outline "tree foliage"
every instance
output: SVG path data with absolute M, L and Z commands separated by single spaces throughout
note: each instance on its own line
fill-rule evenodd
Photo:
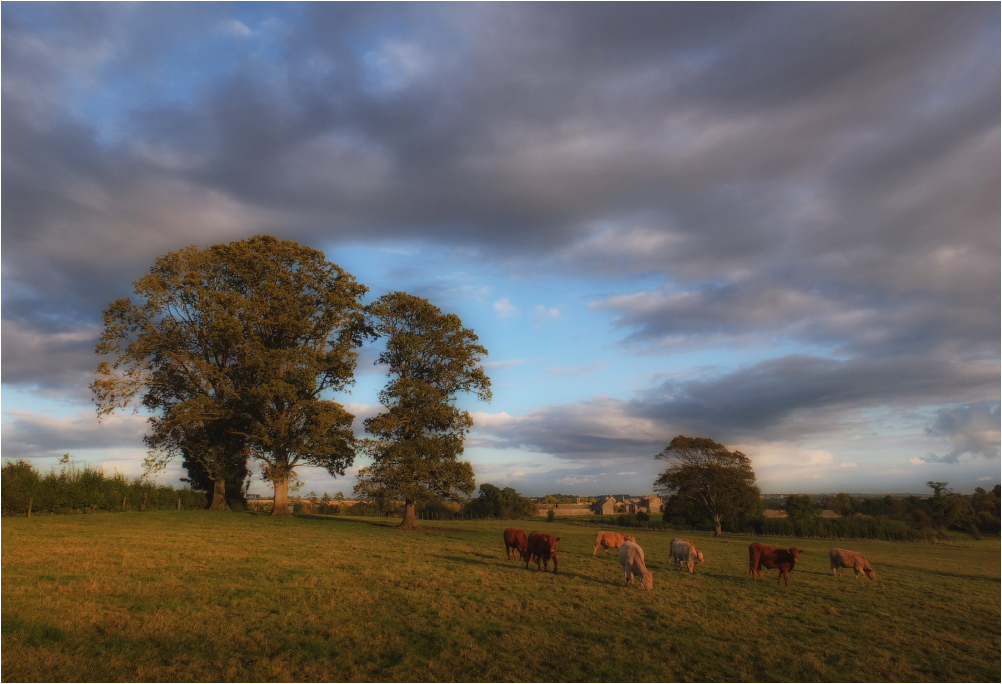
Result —
M 470 413 L 455 406 L 460 394 L 472 393 L 485 402 L 491 399 L 490 382 L 480 362 L 488 353 L 472 330 L 464 328 L 458 316 L 443 313 L 426 300 L 403 292 L 386 294 L 368 307 L 372 328 L 386 342 L 377 362 L 388 367 L 388 383 L 378 396 L 385 411 L 365 421 L 365 430 L 375 437 L 366 444 L 374 463 L 359 471 L 356 493 L 366 497 L 403 499 L 405 504 L 404 528 L 416 526 L 415 503 L 436 497 L 446 500 L 460 500 L 469 496 L 475 487 L 471 464 L 457 460 L 463 451 L 464 440 L 473 423 Z
M 323 467 L 332 474 L 342 474 L 354 459 L 353 415 L 327 396 L 352 384 L 358 348 L 367 333 L 361 300 L 367 289 L 318 251 L 267 235 L 201 249 L 190 247 L 158 258 L 149 274 L 135 283 L 136 303 L 127 298 L 116 300 L 105 313 L 105 328 L 97 350 L 114 358 L 99 365 L 97 379 L 92 386 L 100 416 L 135 402 L 151 413 L 148 468 L 157 469 L 182 453 L 199 461 L 213 481 L 225 480 L 227 469 L 250 453 L 264 462 L 263 473 L 275 486 L 275 515 L 288 515 L 288 482 L 298 464 Z
M 828 505 L 831 510 L 840 516 L 850 516 L 854 511 L 855 505 L 851 497 L 847 493 L 841 492 L 829 498 Z
M 518 519 L 528 517 L 534 514 L 534 505 L 513 488 L 506 486 L 503 490 L 489 483 L 484 483 L 479 486 L 480 493 L 477 499 L 470 502 L 468 510 L 473 515 L 479 517 L 492 517 L 502 519 Z
M 810 496 L 804 495 L 789 495 L 786 500 L 785 509 L 789 518 L 793 520 L 812 520 L 816 515 Z
M 739 451 L 728 451 L 726 447 L 707 438 L 691 438 L 679 435 L 655 458 L 667 460 L 670 466 L 654 482 L 655 491 L 669 497 L 668 508 L 675 502 L 676 508 L 699 511 L 713 522 L 715 534 L 720 536 L 722 520 L 753 511 L 760 505 L 760 495 L 749 458 Z

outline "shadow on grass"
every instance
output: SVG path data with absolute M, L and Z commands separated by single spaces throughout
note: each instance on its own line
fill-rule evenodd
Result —
M 294 517 L 301 519 L 348 524 L 363 525 L 407 532 L 432 534 L 445 533 L 452 533 L 475 534 L 475 530 L 436 527 L 428 526 L 420 526 L 414 529 L 400 529 L 400 519 L 395 519 L 373 521 L 312 514 L 298 514 Z
M 524 561 L 515 561 L 508 559 L 498 558 L 484 554 L 472 554 L 467 556 L 446 555 L 440 556 L 443 560 L 455 561 L 469 565 L 483 566 L 494 569 L 501 568 L 509 569 L 515 572 L 530 572 L 534 574 L 541 574 L 554 575 L 558 577 L 570 577 L 580 579 L 590 583 L 606 585 L 619 583 L 599 580 L 591 576 L 564 570 L 553 573 L 552 569 L 547 571 L 536 568 L 534 562 L 530 564 L 527 571 Z M 476 559 L 470 556 L 478 556 Z

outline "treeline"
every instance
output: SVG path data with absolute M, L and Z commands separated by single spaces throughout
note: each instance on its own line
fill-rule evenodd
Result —
M 479 496 L 459 505 L 434 497 L 415 506 L 418 519 L 429 520 L 508 519 L 520 519 L 535 516 L 535 505 L 509 486 L 502 489 L 487 482 L 479 486 Z M 333 498 L 326 495 L 319 497 L 312 493 L 294 504 L 294 511 L 298 513 L 309 513 L 321 515 L 350 515 L 374 517 L 386 517 L 400 513 L 400 502 L 386 499 L 376 499 L 369 501 L 347 502 L 340 493 Z
M 26 461 L 21 460 L 3 465 L 0 483 L 0 507 L 3 515 L 16 516 L 53 513 L 79 513 L 191 509 L 201 509 L 207 506 L 206 494 L 186 488 L 176 489 L 170 486 L 154 484 L 139 478 L 130 481 L 120 474 L 107 475 L 101 471 L 86 467 L 82 469 L 67 465 L 61 469 L 42 474 Z
M 756 535 L 831 538 L 859 538 L 901 541 L 921 541 L 942 538 L 949 531 L 964 532 L 977 539 L 983 534 L 1000 534 L 1000 484 L 989 490 L 978 487 L 972 495 L 964 495 L 948 491 L 946 482 L 929 482 L 934 494 L 930 497 L 904 496 L 852 497 L 844 492 L 833 495 L 789 495 L 780 500 L 771 497 L 763 501 L 773 508 L 784 510 L 787 517 L 767 517 L 764 508 L 749 511 L 723 523 L 724 531 L 735 533 L 752 533 Z M 698 510 L 684 507 L 669 498 L 664 515 L 665 525 L 683 529 L 712 529 Z M 837 517 L 822 517 L 823 510 L 832 511 Z

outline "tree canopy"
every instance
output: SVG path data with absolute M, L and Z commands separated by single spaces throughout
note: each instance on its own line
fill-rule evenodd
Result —
M 460 394 L 471 393 L 486 402 L 491 399 L 490 382 L 480 362 L 488 353 L 472 330 L 463 327 L 458 315 L 443 313 L 425 299 L 400 292 L 384 295 L 368 307 L 372 329 L 386 342 L 377 362 L 388 367 L 388 383 L 378 396 L 385 412 L 365 420 L 365 430 L 375 437 L 366 444 L 374 463 L 360 470 L 355 491 L 361 495 L 379 499 L 397 498 L 405 501 L 404 528 L 416 526 L 415 504 L 433 496 L 446 500 L 460 500 L 469 496 L 475 487 L 471 464 L 457 460 L 463 451 L 464 440 L 473 423 L 469 412 L 457 408 L 456 402 Z
M 288 515 L 288 480 L 299 463 L 318 466 L 340 476 L 354 461 L 355 441 L 351 426 L 354 417 L 328 395 L 351 385 L 357 356 L 356 351 L 368 333 L 361 300 L 367 289 L 317 250 L 263 235 L 203 249 L 191 247 L 158 258 L 150 272 L 134 284 L 138 302 L 125 298 L 114 301 L 105 313 L 105 329 L 96 350 L 115 357 L 98 365 L 98 378 L 92 386 L 100 416 L 128 405 L 141 393 L 140 406 L 151 412 L 148 467 L 157 468 L 181 453 L 204 454 L 206 471 L 213 480 L 224 479 L 228 464 L 250 453 L 265 463 L 263 472 L 275 487 L 274 515 Z
M 484 483 L 479 486 L 480 493 L 477 499 L 471 501 L 469 509 L 472 514 L 482 517 L 492 517 L 502 519 L 517 519 L 531 516 L 534 512 L 534 505 L 513 488 L 506 486 L 503 490 L 489 483 Z
M 739 451 L 728 451 L 725 446 L 706 438 L 691 438 L 680 435 L 655 457 L 667 461 L 669 466 L 654 482 L 655 492 L 669 496 L 668 507 L 674 502 L 690 509 L 699 511 L 713 523 L 716 536 L 722 534 L 721 525 L 723 519 L 736 517 L 742 514 L 755 512 L 760 504 L 760 493 L 755 483 L 755 477 L 749 458 Z

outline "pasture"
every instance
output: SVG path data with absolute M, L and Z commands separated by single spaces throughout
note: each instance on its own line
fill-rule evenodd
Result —
M 2 678 L 10 681 L 998 681 L 1000 672 L 1000 546 L 998 538 L 944 545 L 848 541 L 836 544 L 865 553 L 878 573 L 878 581 L 831 576 L 827 541 L 686 534 L 707 556 L 694 575 L 672 570 L 668 563 L 670 532 L 635 531 L 655 578 L 652 592 L 624 586 L 615 551 L 592 556 L 595 528 L 564 522 L 426 522 L 426 531 L 402 532 L 373 519 L 319 518 L 274 519 L 256 515 L 181 511 L 4 519 L 2 526 Z M 505 559 L 502 532 L 509 524 L 559 535 L 559 574 L 546 574 Z M 777 570 L 766 571 L 766 583 L 753 583 L 748 577 L 748 544 L 752 541 L 805 550 L 786 587 L 776 586 Z

